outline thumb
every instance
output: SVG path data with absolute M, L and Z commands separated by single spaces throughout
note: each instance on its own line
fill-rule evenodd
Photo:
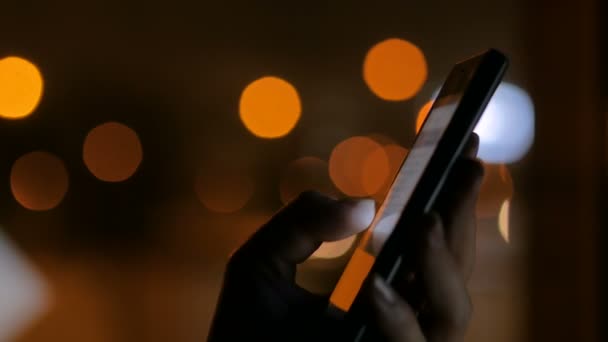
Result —
M 238 253 L 246 254 L 250 258 L 267 258 L 287 266 L 291 266 L 304 261 L 325 241 L 336 241 L 358 233 L 366 229 L 373 219 L 375 212 L 375 202 L 370 199 L 357 200 L 353 199 L 336 200 L 316 192 L 305 192 L 281 210 L 266 224 L 248 240 Z

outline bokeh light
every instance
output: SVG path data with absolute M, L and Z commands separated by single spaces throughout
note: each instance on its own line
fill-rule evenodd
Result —
M 533 102 L 526 91 L 512 84 L 503 82 L 497 89 L 475 129 L 480 138 L 480 143 L 478 156 L 483 160 L 490 163 L 510 163 L 520 160 L 528 151 L 533 143 L 535 122 Z
M 379 202 L 383 200 L 389 189 L 391 184 L 408 153 L 407 149 L 397 144 L 389 144 L 382 147 L 381 151 L 378 149 L 371 153 L 369 158 L 366 159 L 365 165 L 376 160 L 380 160 L 379 157 L 372 157 L 375 155 L 381 153 L 386 156 L 388 163 L 388 169 L 382 185 L 379 188 L 372 196 Z M 367 169 L 364 166 L 364 171 Z
M 0 341 L 15 341 L 20 340 L 20 336 L 29 326 L 43 315 L 51 307 L 51 297 L 50 288 L 42 275 L 19 249 L 2 233 L 3 227 L 0 227 L 0 275 L 0 311 Z
M 420 130 L 425 120 L 429 113 L 434 101 L 430 100 L 424 104 L 420 109 L 417 116 L 415 125 L 416 131 L 417 134 Z
M 506 199 L 501 206 L 498 218 L 498 225 L 499 231 L 503 239 L 508 243 L 510 242 L 509 229 L 510 229 L 509 225 L 510 205 L 510 201 Z
M 39 103 L 42 96 L 43 88 L 43 78 L 38 68 L 32 63 L 22 58 L 16 57 L 7 57 L 0 60 L 0 117 L 8 119 L 18 119 L 23 118 L 31 114 L 35 109 Z
M 216 164 L 209 164 L 202 169 L 197 176 L 195 184 L 195 190 L 199 200 L 206 208 L 212 211 L 222 213 L 230 213 L 235 212 L 241 209 L 246 205 L 253 195 L 254 191 L 254 182 L 250 176 L 241 169 L 234 167 L 224 166 Z
M 27 209 L 38 211 L 48 210 L 57 206 L 63 199 L 68 189 L 68 174 L 65 166 L 62 160 L 50 153 L 42 151 L 35 151 L 24 155 L 15 161 L 12 167 L 10 177 L 10 184 L 12 193 L 17 202 Z
M 498 87 L 474 130 L 479 135 L 480 143 L 478 157 L 486 162 L 495 164 L 516 162 L 522 158 L 528 151 L 533 143 L 535 122 L 534 115 L 534 104 L 526 91 L 510 83 L 502 82 Z M 418 132 L 430 109 L 431 100 L 420 109 L 416 119 L 416 132 Z M 433 94 L 432 98 L 437 96 L 439 88 Z
M 256 80 L 247 86 L 241 95 L 239 109 L 241 119 L 246 128 L 253 134 L 262 138 L 276 138 L 284 136 L 290 132 L 295 126 L 299 119 L 301 114 L 301 102 L 296 88 L 288 82 L 280 78 L 268 76 Z
M 336 190 L 331 181 L 328 169 L 328 163 L 316 157 L 308 156 L 297 159 L 288 165 L 281 178 L 279 187 L 280 197 L 283 203 L 287 203 L 298 196 L 301 193 L 305 191 L 314 190 L 331 196 L 336 195 Z
M 501 206 L 505 200 L 509 200 L 513 195 L 513 182 L 508 168 L 502 164 L 484 164 L 484 177 L 482 182 L 476 209 L 477 215 L 480 218 L 495 218 L 499 213 Z
M 91 130 L 85 139 L 83 150 L 83 159 L 86 166 L 93 175 L 101 180 L 109 182 L 118 182 L 126 180 L 134 174 L 138 168 L 142 160 L 143 155 L 141 142 L 136 132 L 130 128 L 123 124 L 115 122 L 109 122 L 100 125 Z
M 337 258 L 347 253 L 353 245 L 356 240 L 356 234 L 345 239 L 337 241 L 331 242 L 326 242 L 322 243 L 320 247 L 314 252 L 311 258 L 316 259 L 332 259 Z
M 392 101 L 406 100 L 411 98 L 417 94 L 424 84 L 427 78 L 427 65 L 425 57 L 422 51 L 415 45 L 405 40 L 396 38 L 391 38 L 378 43 L 369 50 L 365 58 L 363 70 L 363 76 L 366 83 L 372 92 L 382 99 Z
M 360 197 L 372 195 L 379 190 L 388 176 L 389 166 L 388 158 L 384 152 L 381 145 L 369 137 L 360 136 L 356 136 L 347 139 L 339 143 L 333 150 L 330 156 L 329 165 L 329 173 L 332 180 L 339 190 L 350 196 Z M 368 158 L 372 158 L 373 164 L 366 166 Z M 372 153 L 377 150 L 383 151 L 373 157 Z

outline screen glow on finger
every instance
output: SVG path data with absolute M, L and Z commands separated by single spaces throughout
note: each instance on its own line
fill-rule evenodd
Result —
M 323 242 L 319 248 L 314 252 L 311 258 L 316 259 L 330 259 L 337 258 L 343 255 L 348 252 L 353 245 L 356 239 L 356 234 L 345 239 L 337 241 L 331 242 Z

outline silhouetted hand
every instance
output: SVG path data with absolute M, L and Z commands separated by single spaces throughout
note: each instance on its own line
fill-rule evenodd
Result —
M 304 261 L 325 241 L 335 241 L 363 231 L 371 222 L 375 213 L 374 202 L 370 200 L 335 200 L 313 192 L 306 192 L 279 212 L 244 244 L 231 258 L 226 271 L 223 288 L 209 336 L 208 341 L 296 341 L 335 340 L 341 323 L 327 313 L 328 298 L 310 293 L 295 284 L 296 265 Z M 474 136 L 464 157 L 455 165 L 437 202 L 434 213 L 426 216 L 415 230 L 421 231 L 412 245 L 418 246 L 413 264 L 416 277 L 412 282 L 411 275 L 402 275 L 403 281 L 396 289 L 387 285 L 378 277 L 366 288 L 372 303 L 376 327 L 388 341 L 455 341 L 462 340 L 471 315 L 471 305 L 466 286 L 474 261 L 475 239 L 475 206 L 483 171 L 481 164 L 475 158 L 479 139 Z M 404 299 L 408 291 L 415 291 L 414 304 Z

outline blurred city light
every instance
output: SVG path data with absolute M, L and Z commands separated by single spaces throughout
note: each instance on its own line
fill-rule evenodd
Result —
M 379 149 L 383 151 L 382 146 L 372 139 L 368 137 L 360 136 L 356 136 L 346 139 L 335 146 L 330 156 L 329 165 L 329 173 L 333 182 L 339 190 L 348 195 L 359 197 L 372 195 L 379 190 L 388 176 L 389 164 L 388 158 L 385 153 L 379 153 L 373 160 L 374 163 L 365 168 L 366 162 L 373 152 Z
M 477 203 L 476 213 L 479 218 L 495 218 L 499 213 L 501 207 L 505 200 L 509 200 L 513 195 L 513 182 L 509 170 L 505 165 L 500 164 L 484 164 L 484 175 Z
M 475 129 L 480 138 L 479 157 L 487 163 L 511 163 L 520 160 L 528 151 L 533 143 L 535 122 L 533 102 L 526 91 L 512 84 L 503 82 L 498 88 L 488 105 Z
M 0 117 L 8 119 L 18 119 L 23 118 L 31 114 L 35 109 L 39 103 L 42 96 L 43 88 L 43 78 L 38 68 L 32 63 L 22 58 L 16 57 L 7 57 L 0 60 Z
M 478 157 L 488 163 L 513 163 L 523 158 L 533 144 L 535 123 L 533 102 L 526 91 L 510 83 L 502 82 L 499 86 L 474 130 L 480 136 L 480 143 Z M 420 110 L 416 119 L 416 132 L 418 132 L 430 109 L 433 100 L 429 100 Z M 433 93 L 433 99 L 437 96 L 439 89 Z
M 249 201 L 253 195 L 254 191 L 254 182 L 248 174 L 242 170 L 233 167 L 223 166 L 215 164 L 209 164 L 199 172 L 195 184 L 195 191 L 200 202 L 208 209 L 215 212 L 224 213 L 230 213 L 235 212 L 243 208 Z
M 295 87 L 288 82 L 280 78 L 268 76 L 256 80 L 247 86 L 241 95 L 239 107 L 240 116 L 241 120 L 247 129 L 253 134 L 261 138 L 278 138 L 287 135 L 296 125 L 300 117 L 302 109 L 300 99 Z
M 99 125 L 90 131 L 85 139 L 83 149 L 83 159 L 86 166 L 93 175 L 101 180 L 109 182 L 118 182 L 126 180 L 134 174 L 141 163 L 143 155 L 141 142 L 136 132 L 130 128 L 123 124 L 115 122 L 110 122 Z
M 427 65 L 425 57 L 423 53 L 417 46 L 406 40 L 395 38 L 391 38 L 378 43 L 369 50 L 365 58 L 363 69 L 363 76 L 366 83 L 372 92 L 384 100 L 395 101 L 406 100 L 415 96 L 423 86 L 427 78 Z
M 498 217 L 498 225 L 499 231 L 503 239 L 508 243 L 510 242 L 509 229 L 510 229 L 509 225 L 510 205 L 510 200 L 505 200 L 502 205 Z
M 24 155 L 15 161 L 12 167 L 10 177 L 10 184 L 13 195 L 17 202 L 27 209 L 39 211 L 52 209 L 58 205 L 64 197 L 68 189 L 68 174 L 65 166 L 62 160 L 50 153 L 42 151 L 35 151 Z
M 364 171 L 368 170 L 367 165 L 375 160 L 379 160 L 378 157 L 371 157 L 381 152 L 383 154 L 388 158 L 388 169 L 383 183 L 375 193 L 373 194 L 375 199 L 379 202 L 383 200 L 388 191 L 393 180 L 407 155 L 408 150 L 401 146 L 400 145 L 391 143 L 383 146 L 381 150 L 376 150 L 370 154 L 370 157 L 366 159 Z
M 287 203 L 296 197 L 302 192 L 310 190 L 314 190 L 329 195 L 336 195 L 336 190 L 333 185 L 329 176 L 328 163 L 316 157 L 306 156 L 291 162 L 285 170 L 280 181 L 279 190 L 281 199 L 283 203 Z
M 0 341 L 14 341 L 30 324 L 50 308 L 50 296 L 47 285 L 41 276 L 1 231 L 0 227 Z

